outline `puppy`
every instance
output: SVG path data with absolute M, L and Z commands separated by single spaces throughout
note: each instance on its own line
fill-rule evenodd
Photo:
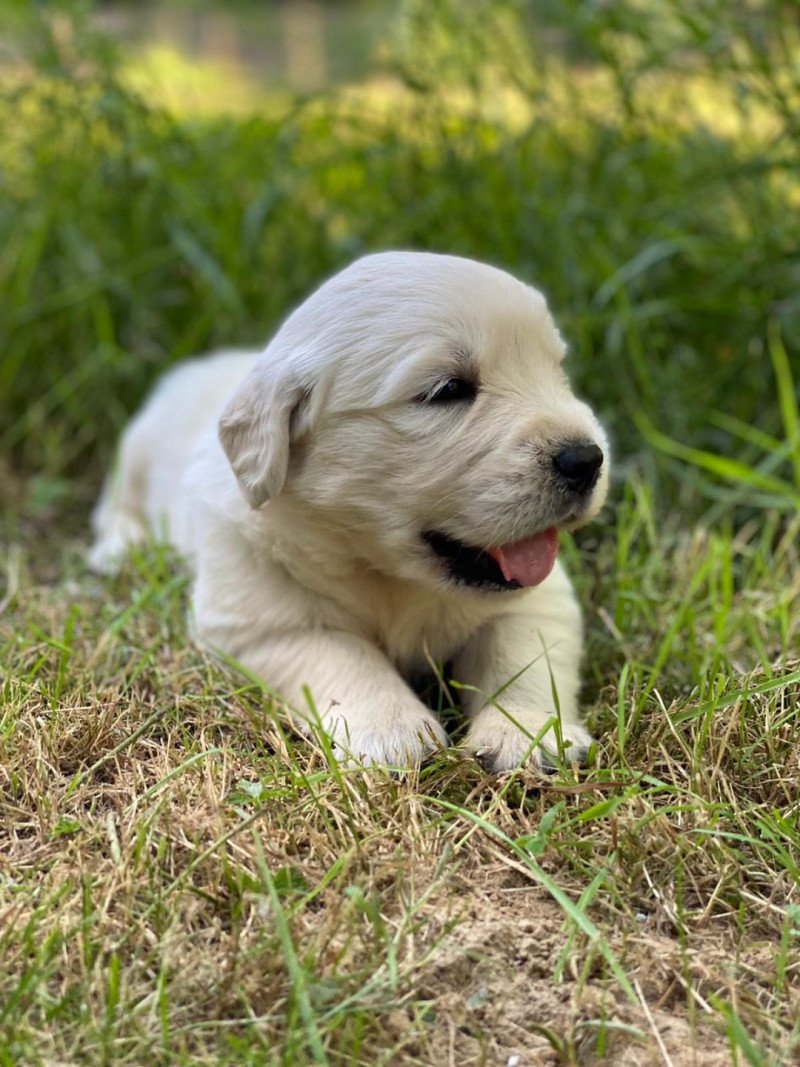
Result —
M 318 718 L 341 758 L 398 766 L 412 764 L 448 740 L 441 724 L 406 681 L 432 662 L 449 662 L 470 720 L 466 743 L 495 772 L 528 760 L 543 765 L 560 744 L 568 761 L 584 759 L 592 739 L 580 723 L 577 705 L 582 640 L 579 608 L 557 556 L 559 529 L 571 530 L 595 516 L 607 493 L 607 439 L 590 409 L 573 395 L 561 364 L 566 349 L 540 293 L 499 270 L 470 260 L 434 254 L 391 252 L 364 257 L 332 278 L 292 313 L 263 353 L 231 352 L 187 363 L 168 373 L 122 437 L 116 476 L 107 483 L 94 516 L 96 538 L 89 563 L 100 572 L 113 569 L 128 545 L 153 534 L 171 540 L 194 567 L 193 610 L 200 641 L 234 658 L 284 697 L 302 729 Z

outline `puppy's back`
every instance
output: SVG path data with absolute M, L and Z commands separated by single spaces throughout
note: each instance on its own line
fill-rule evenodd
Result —
M 182 363 L 171 369 L 159 380 L 150 396 L 129 424 L 121 439 L 115 468 L 107 480 L 93 516 L 95 542 L 88 556 L 89 565 L 99 573 L 114 572 L 127 548 L 151 535 L 175 543 L 179 538 L 180 523 L 178 486 L 198 440 L 217 420 L 228 398 L 252 367 L 258 355 L 255 351 L 228 350 Z

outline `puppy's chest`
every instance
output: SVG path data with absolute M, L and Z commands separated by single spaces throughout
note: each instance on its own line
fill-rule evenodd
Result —
M 441 663 L 456 655 L 478 628 L 484 619 L 476 619 L 474 611 L 467 612 L 451 605 L 444 605 L 434 602 L 409 602 L 399 598 L 389 598 L 380 605 L 374 620 L 376 641 L 391 661 L 405 674 L 428 669 L 432 663 Z

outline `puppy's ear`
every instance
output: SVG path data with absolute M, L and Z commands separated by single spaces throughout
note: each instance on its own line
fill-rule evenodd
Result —
M 251 507 L 255 509 L 280 492 L 285 481 L 289 461 L 291 432 L 298 413 L 309 393 L 292 374 L 284 369 L 256 366 L 244 381 L 224 409 L 219 424 L 219 438 L 244 495 Z

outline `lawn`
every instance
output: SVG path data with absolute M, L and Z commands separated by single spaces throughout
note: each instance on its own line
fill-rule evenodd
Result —
M 403 4 L 379 79 L 298 102 L 266 95 L 252 111 L 181 110 L 132 81 L 124 60 L 82 28 L 48 38 L 46 17 L 34 25 L 24 63 L 5 73 L 0 98 L 0 855 L 0 1064 L 557 1064 L 790 1065 L 800 1059 L 800 519 L 798 128 L 800 39 L 787 4 L 549 4 L 541 35 L 524 4 Z M 402 245 L 472 255 L 508 268 L 545 289 L 570 345 L 570 371 L 614 437 L 616 480 L 603 516 L 562 546 L 588 623 L 584 705 L 598 744 L 593 765 L 540 778 L 524 770 L 494 779 L 456 747 L 409 774 L 342 769 L 326 761 L 324 744 L 298 740 L 259 685 L 196 650 L 187 634 L 188 574 L 178 558 L 159 545 L 132 556 L 117 579 L 100 580 L 84 568 L 89 512 L 120 426 L 164 365 L 220 343 L 258 343 L 318 280 L 363 251 Z

